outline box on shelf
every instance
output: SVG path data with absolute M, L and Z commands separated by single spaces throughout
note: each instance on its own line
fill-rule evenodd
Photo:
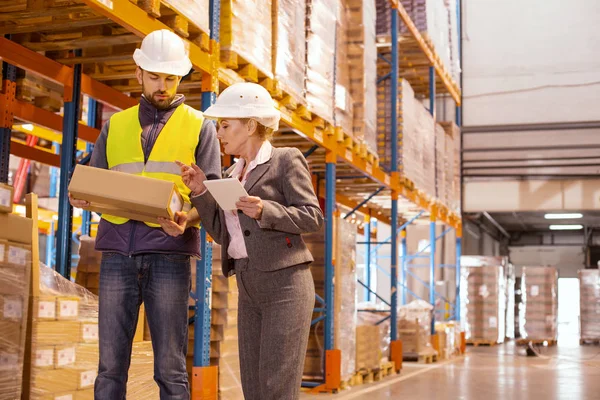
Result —
M 175 213 L 182 210 L 184 205 L 183 200 L 175 184 L 168 181 L 80 165 L 77 165 L 69 186 L 69 191 L 74 198 L 90 202 L 89 210 L 145 222 L 158 223 L 157 217 L 172 219 Z
M 0 213 L 11 213 L 13 205 L 13 194 L 14 190 L 13 187 L 2 183 L 0 183 Z

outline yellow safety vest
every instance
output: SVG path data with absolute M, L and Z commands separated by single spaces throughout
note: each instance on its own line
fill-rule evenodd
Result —
M 146 163 L 141 142 L 142 128 L 139 121 L 139 105 L 114 114 L 110 119 L 109 129 L 106 148 L 108 167 L 111 170 L 170 181 L 176 184 L 185 202 L 185 208 L 191 208 L 190 197 L 191 190 L 183 183 L 180 173 L 180 168 L 174 161 L 180 161 L 188 165 L 195 162 L 195 153 L 200 139 L 199 135 L 204 119 L 200 112 L 186 105 L 182 104 L 177 108 L 161 131 Z M 125 224 L 129 219 L 110 215 L 103 214 L 102 218 L 114 224 Z M 146 223 L 149 227 L 161 227 L 157 224 Z

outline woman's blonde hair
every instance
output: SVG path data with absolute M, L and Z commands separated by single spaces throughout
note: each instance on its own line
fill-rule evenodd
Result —
M 263 125 L 260 122 L 253 118 L 241 118 L 240 121 L 245 124 L 249 123 L 252 119 L 256 122 L 257 126 L 257 133 L 260 139 L 264 141 L 270 140 L 273 136 L 274 134 L 274 130 Z

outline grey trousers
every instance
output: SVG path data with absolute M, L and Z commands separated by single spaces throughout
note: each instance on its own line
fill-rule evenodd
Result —
M 236 277 L 239 289 L 238 326 L 240 363 L 242 386 L 245 400 L 295 400 L 299 398 L 304 362 L 315 299 L 314 281 L 307 263 L 272 272 L 265 272 L 249 269 L 246 259 L 235 261 Z

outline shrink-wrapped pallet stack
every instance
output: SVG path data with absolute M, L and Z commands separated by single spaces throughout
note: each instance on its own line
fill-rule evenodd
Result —
M 461 161 L 460 138 L 461 140 L 460 128 L 453 122 L 442 122 L 440 123 L 446 134 L 444 156 L 445 162 L 444 166 L 445 170 L 445 178 L 446 204 L 450 210 L 459 211 L 461 202 L 461 181 L 460 177 L 461 169 Z
M 389 320 L 382 322 L 380 321 L 388 314 L 377 311 L 383 310 L 386 308 L 373 306 L 371 303 L 359 303 L 357 308 L 363 310 L 371 310 L 371 312 L 365 311 L 358 313 L 356 335 L 356 366 L 358 371 L 362 368 L 372 369 L 379 368 L 380 364 L 389 360 L 390 337 L 390 325 Z
M 521 284 L 522 300 L 523 307 L 520 316 L 520 330 L 522 339 L 529 339 L 537 341 L 552 341 L 557 339 L 558 295 L 558 274 L 556 268 L 552 267 L 523 267 Z
M 335 88 L 335 117 L 335 125 L 342 128 L 346 135 L 353 136 L 353 118 L 354 104 L 350 89 L 351 85 L 351 70 L 349 48 L 349 31 L 351 27 L 351 10 L 345 2 L 339 3 L 339 13 L 337 21 L 336 42 L 336 65 Z
M 398 317 L 398 339 L 402 341 L 403 355 L 411 354 L 415 354 L 419 355 L 433 352 L 431 344 L 431 323 L 433 307 L 428 303 L 422 300 L 414 300 L 408 304 L 400 307 Z
M 600 342 L 600 274 L 598 269 L 587 269 L 578 271 L 580 283 L 580 338 L 582 342 L 589 341 Z

